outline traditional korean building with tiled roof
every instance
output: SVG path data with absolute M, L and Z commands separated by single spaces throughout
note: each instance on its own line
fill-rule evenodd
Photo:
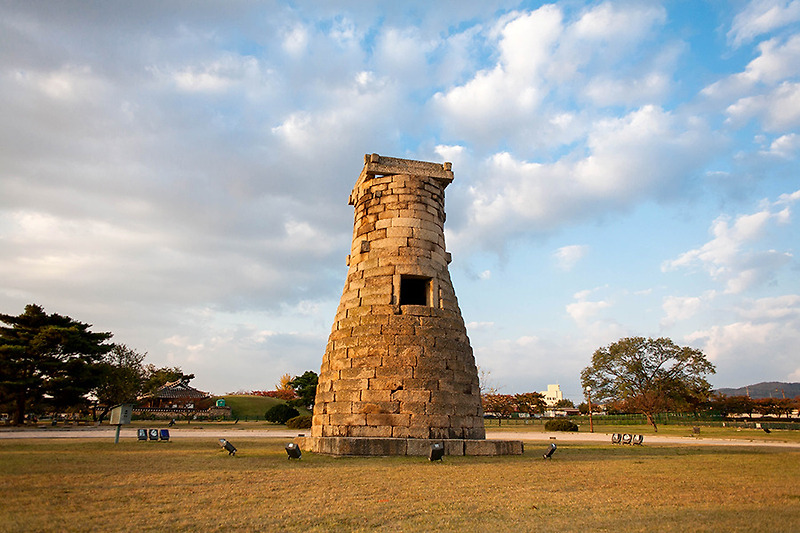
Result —
M 206 392 L 191 387 L 186 379 L 182 379 L 167 383 L 157 389 L 154 393 L 143 396 L 139 398 L 139 402 L 138 409 L 145 410 L 160 410 L 164 409 L 171 410 L 185 410 L 189 409 L 198 410 L 203 410 L 208 408 L 211 404 L 210 395 Z

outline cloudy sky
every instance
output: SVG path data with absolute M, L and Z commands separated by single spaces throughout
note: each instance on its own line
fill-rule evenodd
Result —
M 29 302 L 82 321 L 147 355 L 147 362 L 180 367 L 197 375 L 193 385 L 215 393 L 272 388 L 282 374 L 318 370 L 345 277 L 353 214 L 346 201 L 368 153 L 452 163 L 456 179 L 447 190 L 446 244 L 453 255 L 451 273 L 478 364 L 503 393 L 539 390 L 558 382 L 569 398 L 581 400 L 579 373 L 596 349 L 626 336 L 665 336 L 703 350 L 718 368 L 711 384 L 729 388 L 767 380 L 800 381 L 800 178 L 800 0 L 533 2 L 479 0 L 386 2 L 12 1 L 0 3 L 0 313 L 19 314 Z

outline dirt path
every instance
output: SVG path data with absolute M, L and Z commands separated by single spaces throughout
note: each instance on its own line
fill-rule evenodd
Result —
M 692 437 L 660 436 L 646 435 L 642 444 L 667 444 L 721 446 L 762 446 L 796 448 L 800 449 L 800 442 L 780 442 L 751 439 L 727 439 Z M 611 434 L 603 433 L 543 433 L 506 431 L 500 432 L 486 431 L 487 438 L 505 440 L 521 440 L 525 442 L 586 442 L 611 443 Z
M 170 438 L 204 438 L 215 439 L 224 438 L 228 439 L 243 438 L 281 438 L 290 439 L 309 431 L 278 429 L 243 429 L 207 427 L 202 428 L 170 427 Z M 0 429 L 0 439 L 53 438 L 102 438 L 113 440 L 115 432 L 115 427 L 77 427 L 73 428 L 20 429 Z M 583 442 L 611 443 L 611 434 L 603 433 L 557 433 L 494 431 L 488 430 L 486 439 L 507 440 L 520 440 L 526 443 L 548 443 L 554 441 L 558 443 Z M 684 445 L 727 446 L 800 448 L 800 443 L 767 441 L 752 439 L 727 439 L 692 437 L 658 436 L 649 435 L 644 437 L 644 444 L 669 444 Z M 120 439 L 137 439 L 137 428 L 122 428 L 120 435 Z

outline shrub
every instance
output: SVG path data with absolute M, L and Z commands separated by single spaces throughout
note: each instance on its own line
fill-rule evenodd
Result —
M 278 390 L 266 391 L 254 390 L 248 393 L 250 395 L 275 398 L 287 401 L 297 398 L 295 391 L 290 389 L 285 390 Z
M 265 418 L 266 420 L 280 424 L 285 424 L 290 419 L 299 416 L 300 413 L 294 408 L 284 403 L 280 403 L 267 410 L 265 414 Z
M 544 427 L 546 431 L 578 431 L 578 426 L 570 420 L 566 419 L 551 419 L 546 422 Z
M 286 427 L 290 429 L 307 429 L 311 428 L 312 422 L 312 415 L 301 415 L 292 418 L 286 421 Z

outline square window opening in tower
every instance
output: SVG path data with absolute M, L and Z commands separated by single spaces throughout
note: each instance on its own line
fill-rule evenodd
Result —
M 402 276 L 400 286 L 400 305 L 410 305 L 431 306 L 432 298 L 431 291 L 432 279 L 430 278 L 411 276 Z

